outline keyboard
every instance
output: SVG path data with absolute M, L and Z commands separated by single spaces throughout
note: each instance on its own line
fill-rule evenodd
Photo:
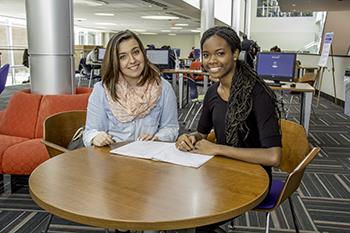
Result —
M 267 83 L 268 86 L 276 87 L 280 87 L 284 84 L 282 83 Z

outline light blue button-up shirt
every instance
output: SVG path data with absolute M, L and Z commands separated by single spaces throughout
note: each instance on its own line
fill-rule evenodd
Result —
M 147 134 L 156 136 L 162 141 L 175 141 L 178 135 L 179 128 L 176 98 L 175 94 L 169 82 L 161 78 L 161 85 L 162 89 L 161 96 L 155 107 L 144 118 L 137 118 L 132 121 L 123 123 L 118 120 L 113 114 L 110 107 L 101 81 L 95 84 L 88 103 L 86 124 L 83 137 L 84 145 L 88 147 L 92 145 L 92 139 L 100 132 L 105 132 L 112 136 L 113 140 L 117 142 L 124 141 L 134 141 L 142 134 Z

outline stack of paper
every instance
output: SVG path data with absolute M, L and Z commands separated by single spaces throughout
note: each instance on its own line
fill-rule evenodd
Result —
M 171 143 L 150 141 L 136 141 L 121 147 L 114 149 L 109 152 L 116 154 L 133 157 L 156 160 L 185 166 L 198 168 L 212 158 L 213 156 L 199 154 L 187 152 L 182 152 L 176 148 L 175 143 Z

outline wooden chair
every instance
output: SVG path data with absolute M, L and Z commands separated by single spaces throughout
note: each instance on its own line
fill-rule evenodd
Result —
M 317 147 L 311 148 L 309 144 L 305 130 L 302 125 L 286 120 L 282 120 L 280 121 L 282 136 L 282 156 L 279 169 L 289 174 L 285 181 L 277 180 L 273 179 L 271 183 L 271 187 L 269 192 L 265 199 L 254 210 L 267 212 L 266 225 L 266 233 L 269 233 L 270 213 L 276 209 L 288 198 L 296 232 L 299 232 L 291 197 L 294 191 L 299 187 L 305 170 L 308 164 L 318 155 L 320 148 Z
M 50 158 L 55 156 L 69 151 L 67 148 L 68 145 L 76 131 L 81 127 L 85 125 L 86 119 L 86 111 L 78 110 L 72 111 L 61 112 L 53 115 L 47 118 L 44 122 L 44 134 L 42 142 L 46 147 L 48 151 Z M 53 217 L 53 215 L 49 214 L 47 222 L 45 226 L 44 232 L 46 233 L 48 230 Z
M 53 157 L 59 154 L 64 153 L 69 151 L 67 147 L 73 136 L 76 131 L 81 127 L 85 125 L 86 117 L 86 111 L 76 110 L 78 111 L 73 111 L 61 112 L 53 115 L 47 118 L 44 122 L 44 134 L 42 142 L 46 147 L 48 151 L 50 157 Z

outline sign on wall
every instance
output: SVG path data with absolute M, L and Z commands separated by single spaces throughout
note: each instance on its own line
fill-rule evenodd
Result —
M 328 59 L 334 34 L 333 32 L 326 32 L 325 35 L 323 43 L 322 51 L 318 65 L 321 67 L 325 67 L 327 64 Z

